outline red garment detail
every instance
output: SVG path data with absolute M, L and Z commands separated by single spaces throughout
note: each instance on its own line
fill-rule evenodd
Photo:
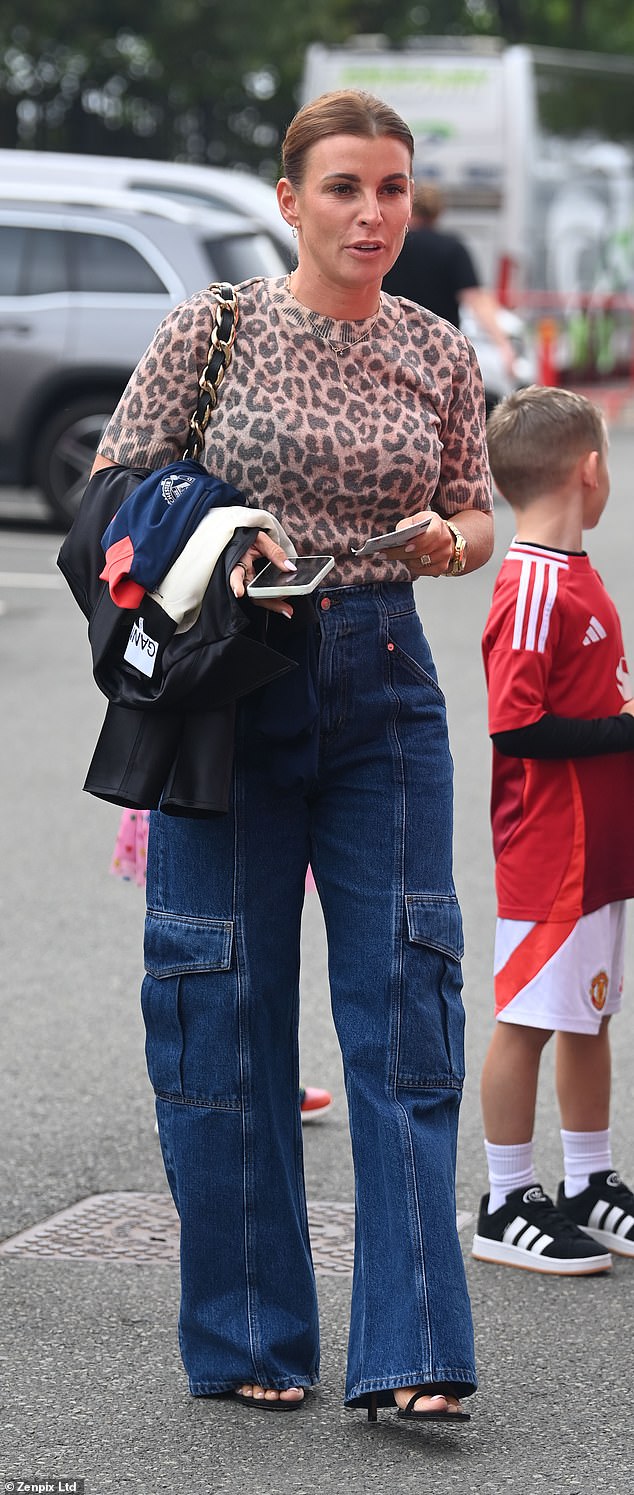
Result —
M 134 549 L 130 537 L 126 536 L 109 547 L 105 554 L 105 564 L 99 578 L 108 582 L 111 599 L 118 607 L 135 609 L 139 607 L 145 595 L 145 589 L 129 577 L 130 566 L 134 558 Z
M 530 981 L 534 979 L 563 944 L 575 927 L 576 920 L 564 922 L 536 923 L 510 956 L 505 965 L 496 973 L 494 981 L 496 1017 Z

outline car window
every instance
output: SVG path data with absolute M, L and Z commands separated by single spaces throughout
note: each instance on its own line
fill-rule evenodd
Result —
M 195 203 L 211 210 L 219 210 L 225 213 L 240 211 L 232 200 L 215 194 L 207 189 L 190 188 L 181 184 L 166 185 L 155 180 L 149 181 L 138 180 L 127 183 L 130 190 L 162 196 L 187 204 Z
M 66 235 L 63 231 L 52 229 L 28 229 L 24 271 L 24 293 L 32 295 L 66 291 L 68 287 L 68 274 L 66 248 Z
M 23 260 L 25 237 L 25 228 L 18 226 L 7 225 L 0 228 L 0 294 L 7 296 L 16 296 L 19 292 L 19 287 L 21 267 Z
M 94 233 L 74 232 L 72 236 L 71 261 L 71 276 L 73 289 L 80 292 L 103 293 L 165 294 L 167 287 L 141 253 L 126 241 L 109 235 Z
M 259 276 L 282 276 L 286 269 L 275 243 L 265 234 L 255 234 L 227 236 L 223 238 L 203 239 L 202 243 L 208 259 L 211 273 L 216 279 L 236 284 L 243 280 Z
M 2 225 L 0 229 L 0 295 L 25 296 L 67 291 L 68 281 L 64 233 L 60 230 L 18 225 Z

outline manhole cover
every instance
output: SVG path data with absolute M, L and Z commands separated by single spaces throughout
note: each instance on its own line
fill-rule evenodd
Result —
M 0 1254 L 43 1259 L 118 1261 L 141 1264 L 179 1262 L 179 1234 L 178 1219 L 170 1195 L 119 1192 L 92 1196 L 1 1243 Z M 352 1271 L 354 1236 L 354 1206 L 350 1203 L 320 1201 L 309 1204 L 308 1211 L 313 1258 L 316 1272 L 325 1275 L 340 1275 Z M 458 1215 L 458 1229 L 463 1228 L 473 1217 L 463 1212 Z
M 123 1261 L 144 1264 L 155 1262 L 179 1262 L 179 1223 L 171 1198 L 167 1195 L 121 1192 L 92 1196 L 2 1243 L 0 1253 L 40 1258 Z M 316 1271 L 332 1275 L 349 1272 L 352 1266 L 354 1220 L 354 1205 L 322 1201 L 309 1207 L 310 1232 Z

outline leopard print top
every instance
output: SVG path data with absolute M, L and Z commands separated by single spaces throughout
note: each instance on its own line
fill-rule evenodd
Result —
M 253 279 L 238 286 L 239 322 L 234 354 L 207 430 L 203 462 L 208 469 L 243 492 L 247 502 L 269 510 L 280 520 L 301 554 L 334 554 L 337 568 L 329 575 L 329 586 L 410 581 L 407 567 L 385 555 L 356 559 L 349 552 L 371 534 L 392 530 L 399 519 L 431 506 L 446 518 L 470 507 L 490 512 L 492 504 L 484 428 L 484 404 L 480 373 L 471 344 L 453 326 L 416 304 L 382 293 L 379 316 L 359 322 L 338 322 L 303 307 L 292 297 L 283 280 Z M 169 313 L 136 368 L 100 442 L 100 453 L 118 463 L 158 468 L 181 457 L 200 372 L 205 367 L 210 327 L 211 294 L 204 289 Z

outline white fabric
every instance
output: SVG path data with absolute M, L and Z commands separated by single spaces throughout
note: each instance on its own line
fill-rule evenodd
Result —
M 591 1132 L 572 1132 L 562 1129 L 561 1135 L 564 1157 L 564 1185 L 566 1197 L 571 1198 L 580 1193 L 589 1185 L 590 1174 L 594 1172 L 606 1172 L 612 1169 L 611 1135 L 610 1127 L 604 1130 Z
M 277 519 L 267 511 L 239 506 L 213 508 L 206 514 L 166 575 L 151 596 L 177 624 L 176 633 L 183 633 L 193 626 L 199 615 L 204 595 L 217 561 L 239 527 L 265 531 L 285 552 L 290 559 L 295 559 L 297 554 L 295 547 Z
M 532 1139 L 525 1143 L 510 1145 L 491 1144 L 485 1139 L 484 1143 L 489 1174 L 490 1194 L 488 1212 L 492 1213 L 506 1203 L 507 1196 L 516 1189 L 529 1187 L 537 1182 L 534 1171 L 533 1158 L 533 1143 Z
M 580 917 L 570 934 L 535 976 L 519 989 L 512 999 L 497 1015 L 496 1020 L 550 1030 L 596 1034 L 604 1017 L 621 1009 L 624 966 L 626 903 L 617 901 Z M 497 918 L 494 959 L 495 974 L 504 967 L 511 956 L 534 927 L 530 922 Z

